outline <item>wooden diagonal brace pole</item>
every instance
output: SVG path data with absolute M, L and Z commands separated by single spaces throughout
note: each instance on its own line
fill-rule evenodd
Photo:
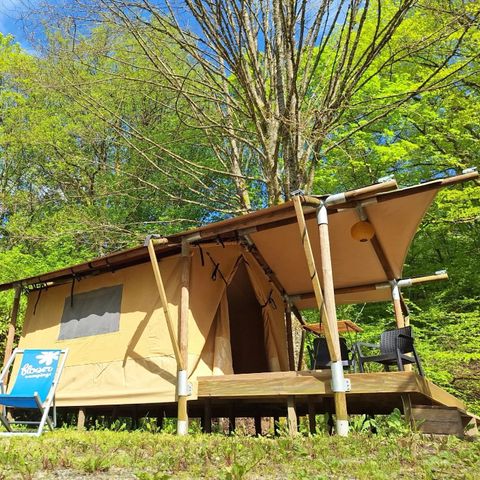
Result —
M 178 329 L 180 344 L 178 342 L 174 331 L 173 322 L 169 311 L 167 298 L 157 259 L 153 239 L 149 238 L 147 246 L 158 290 L 168 329 L 171 342 L 173 348 L 177 366 L 177 434 L 185 436 L 188 432 L 188 422 L 187 399 L 189 394 L 188 383 L 187 360 L 188 356 L 188 328 L 189 294 L 189 280 L 190 266 L 189 247 L 186 242 L 182 242 L 182 275 L 181 279 L 182 283 Z
M 153 241 L 150 239 L 147 246 L 153 270 L 156 283 L 165 317 L 170 338 L 177 364 L 178 370 L 185 370 L 183 360 L 177 340 L 168 306 L 168 302 L 156 255 Z
M 326 338 L 332 361 L 341 360 L 341 354 L 340 350 L 338 329 L 337 325 L 333 323 L 329 317 L 326 307 L 319 277 L 316 267 L 312 248 L 305 220 L 300 197 L 294 197 L 294 205 L 302 241 L 316 301 L 320 313 L 320 317 L 325 326 Z

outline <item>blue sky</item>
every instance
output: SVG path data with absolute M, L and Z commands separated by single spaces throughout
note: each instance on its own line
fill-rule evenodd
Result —
M 15 36 L 16 40 L 26 48 L 28 48 L 29 44 L 25 34 L 21 18 L 22 13 L 25 11 L 25 6 L 26 2 L 23 0 L 0 0 L 0 32 L 4 34 L 11 34 Z

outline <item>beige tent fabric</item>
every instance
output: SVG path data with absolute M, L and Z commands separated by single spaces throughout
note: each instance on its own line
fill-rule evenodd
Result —
M 285 313 L 284 302 L 282 297 L 274 285 L 270 283 L 265 274 L 255 259 L 248 251 L 243 254 L 246 261 L 247 271 L 258 301 L 263 306 L 262 311 L 264 322 L 265 346 L 269 364 L 270 371 L 284 371 L 288 370 L 288 359 L 286 347 Z
M 230 328 L 228 302 L 226 293 L 223 294 L 215 319 L 216 326 L 215 333 L 215 342 L 213 360 L 213 375 L 233 374 L 232 352 L 230 338 Z
M 403 265 L 410 244 L 421 220 L 437 193 L 437 189 L 430 190 L 384 201 L 369 203 L 364 208 L 389 261 L 396 278 L 401 278 Z M 329 215 L 329 226 L 333 273 L 335 289 L 389 281 L 370 241 L 361 243 L 353 239 L 350 232 L 351 228 L 359 219 L 356 209 L 345 209 Z M 300 239 L 299 227 L 296 222 L 252 233 L 251 237 L 263 257 L 289 295 L 293 296 L 299 294 L 312 292 L 312 286 L 304 253 Z M 390 291 L 386 289 L 336 296 L 336 304 L 390 300 Z M 313 249 L 317 270 L 321 271 L 320 243 L 317 223 L 315 218 L 309 218 L 306 223 Z M 298 308 L 317 308 L 313 296 L 310 300 L 295 301 Z
M 150 262 L 112 272 L 87 278 L 75 283 L 74 293 L 86 292 L 113 285 L 123 285 L 123 292 L 119 331 L 67 340 L 58 340 L 61 319 L 65 300 L 71 294 L 71 283 L 51 288 L 30 294 L 20 348 L 69 348 L 69 354 L 57 393 L 57 403 L 61 406 L 126 404 L 133 403 L 158 403 L 175 401 L 176 372 L 177 368 L 163 312 L 160 303 Z M 238 248 L 223 248 L 214 246 L 203 250 L 203 265 L 199 250 L 195 249 L 192 258 L 189 325 L 189 363 L 192 380 L 201 373 L 201 369 L 192 373 L 204 351 L 204 347 L 226 288 L 222 275 L 228 279 L 235 266 L 240 252 Z M 178 319 L 181 278 L 181 257 L 175 256 L 162 259 L 159 264 L 166 290 L 171 315 L 173 319 Z M 222 364 L 224 357 L 217 353 L 217 368 L 229 370 L 228 364 Z M 226 336 L 224 319 L 218 334 Z M 219 265 L 215 281 L 211 277 L 217 263 Z M 205 373 L 212 374 L 211 362 L 205 369 Z

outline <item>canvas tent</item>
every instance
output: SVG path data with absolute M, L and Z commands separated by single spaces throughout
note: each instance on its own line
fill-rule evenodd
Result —
M 334 196 L 301 197 L 283 204 L 164 238 L 153 247 L 168 302 L 168 311 L 183 347 L 189 379 L 194 387 L 190 399 L 196 399 L 195 381 L 198 376 L 284 370 L 289 370 L 285 314 L 288 304 L 301 309 L 319 306 L 310 265 L 305 258 L 305 236 L 309 237 L 317 273 L 328 268 L 322 263 L 317 212 L 320 204 L 328 210 L 333 286 L 336 304 L 392 300 L 391 283 L 401 278 L 404 261 L 410 244 L 422 218 L 440 188 L 476 177 L 475 172 L 450 178 L 440 179 L 400 190 L 394 181 Z M 47 274 L 0 285 L 0 290 L 29 287 L 30 291 L 20 348 L 69 348 L 70 353 L 57 393 L 58 406 L 105 405 L 176 402 L 177 366 L 172 342 L 166 327 L 165 309 L 160 300 L 147 247 L 141 246 Z M 360 242 L 351 237 L 351 227 L 362 218 L 367 218 L 376 233 L 370 241 Z M 298 205 L 307 224 L 307 233 L 299 231 Z M 181 299 L 187 285 L 188 291 L 187 304 Z M 188 256 L 187 283 L 185 277 L 185 260 Z
M 58 406 L 162 403 L 175 401 L 176 373 L 177 368 L 170 340 L 165 328 L 165 318 L 159 300 L 149 262 L 76 281 L 73 289 L 71 283 L 36 290 L 30 294 L 22 338 L 20 344 L 21 348 L 44 348 L 50 344 L 70 349 L 70 354 L 57 395 Z M 272 291 L 264 273 L 239 246 L 212 245 L 192 252 L 188 341 L 189 377 L 212 374 L 233 373 L 232 347 L 237 348 L 236 343 L 231 344 L 227 285 L 232 283 L 248 303 L 243 312 L 250 320 L 250 332 L 236 331 L 237 343 L 244 343 L 243 335 L 262 335 L 265 344 L 249 351 L 250 358 L 265 359 L 269 371 L 287 370 L 286 345 L 283 315 L 283 301 L 278 292 Z M 176 255 L 161 260 L 160 264 L 172 317 L 177 318 L 180 299 L 180 256 Z M 249 371 L 248 364 L 237 355 L 237 371 Z M 278 308 L 272 307 L 274 301 Z

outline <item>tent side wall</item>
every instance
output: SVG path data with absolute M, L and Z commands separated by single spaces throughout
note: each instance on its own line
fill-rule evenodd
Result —
M 20 348 L 69 348 L 69 354 L 57 393 L 58 406 L 115 405 L 149 403 L 167 403 L 175 401 L 176 363 L 154 280 L 151 264 L 145 263 L 74 282 L 32 292 L 29 297 Z M 189 376 L 195 389 L 191 400 L 196 398 L 196 376 L 213 375 L 215 359 L 215 372 L 221 371 L 215 333 L 223 310 L 219 307 L 226 290 L 226 282 L 230 277 L 242 252 L 240 246 L 214 247 L 193 251 L 190 285 L 190 305 L 188 333 L 188 354 Z M 88 328 L 72 339 L 72 333 L 65 335 L 65 311 L 73 304 L 73 309 L 81 307 L 82 297 L 105 291 L 120 291 L 121 305 L 118 324 L 111 323 L 103 330 L 109 333 L 97 333 L 99 328 Z M 181 256 L 162 258 L 159 264 L 164 281 L 172 319 L 178 321 L 181 283 Z M 107 311 L 99 312 L 100 316 L 88 316 L 79 323 L 108 323 L 115 313 L 110 301 L 103 301 Z M 68 327 L 75 333 L 77 319 L 71 318 Z M 284 328 L 284 323 L 274 326 L 281 332 Z M 231 362 L 231 358 L 225 358 L 222 362 Z M 96 305 L 101 309 L 102 299 Z

